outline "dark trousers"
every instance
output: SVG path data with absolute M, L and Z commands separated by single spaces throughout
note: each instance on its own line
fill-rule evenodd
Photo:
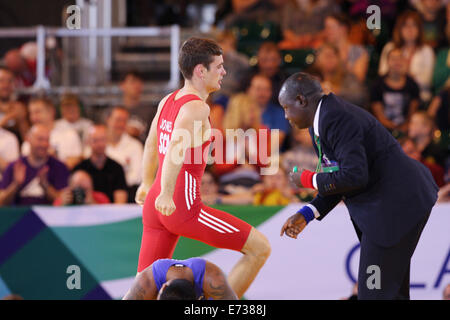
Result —
M 354 227 L 360 241 L 361 245 L 358 279 L 358 300 L 409 300 L 410 296 L 409 292 L 410 288 L 410 267 L 411 259 L 425 225 L 429 217 L 429 213 L 425 218 L 410 231 L 396 244 L 390 247 L 383 247 L 376 244 L 365 236 L 358 227 L 352 220 Z M 380 278 L 379 287 L 374 289 L 376 273 L 379 271 Z

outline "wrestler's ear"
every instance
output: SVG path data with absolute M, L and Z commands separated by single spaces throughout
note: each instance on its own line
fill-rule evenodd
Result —
M 160 300 L 160 297 L 162 293 L 165 289 L 167 286 L 167 282 L 165 283 L 161 286 L 161 288 L 158 293 L 157 298 L 157 300 Z
M 204 65 L 202 64 L 198 64 L 194 67 L 193 71 L 193 75 L 201 79 L 204 77 L 205 71 L 207 71 Z

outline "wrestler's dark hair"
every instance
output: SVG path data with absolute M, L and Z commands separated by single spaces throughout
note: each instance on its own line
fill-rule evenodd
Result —
M 185 279 L 176 279 L 172 281 L 164 288 L 160 295 L 159 300 L 196 300 L 197 297 L 193 283 Z
M 320 82 L 317 77 L 315 77 L 307 73 L 299 72 L 292 75 L 285 81 L 283 85 L 286 89 L 287 94 L 291 97 L 294 98 L 297 94 L 301 94 L 307 97 L 313 95 L 317 93 L 322 93 L 322 88 Z
M 201 63 L 209 71 L 209 66 L 213 61 L 215 56 L 219 56 L 223 54 L 222 50 L 218 43 L 212 40 L 208 39 L 192 37 L 185 41 L 180 51 L 178 63 L 179 63 L 180 70 L 186 80 L 192 79 L 194 67 Z

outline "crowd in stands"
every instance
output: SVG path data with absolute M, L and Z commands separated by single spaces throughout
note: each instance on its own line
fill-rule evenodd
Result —
M 208 165 L 202 181 L 202 198 L 208 204 L 284 205 L 296 201 L 309 201 L 314 195 L 313 191 L 295 188 L 288 183 L 287 174 L 296 164 L 315 171 L 317 160 L 308 131 L 291 128 L 276 97 L 283 82 L 292 72 L 303 71 L 313 74 L 320 80 L 325 93 L 333 93 L 372 113 L 399 142 L 406 154 L 427 166 L 441 189 L 439 201 L 450 201 L 450 128 L 450 0 L 379 0 L 381 11 L 381 29 L 369 30 L 366 25 L 368 1 L 301 0 L 297 1 L 263 0 L 219 1 L 213 35 L 223 48 L 224 66 L 227 72 L 220 90 L 209 97 L 211 125 L 226 137 L 221 141 L 216 141 L 216 161 L 218 145 L 222 151 L 220 160 Z M 16 88 L 32 84 L 35 68 L 21 49 L 12 49 L 3 57 L 4 67 L 0 67 L 0 205 L 54 204 L 54 205 L 133 202 L 136 189 L 141 180 L 142 152 L 149 126 L 156 112 L 156 108 L 142 102 L 143 78 L 136 72 L 127 72 L 120 81 L 122 101 L 88 120 L 81 98 L 69 93 L 61 95 L 56 102 L 45 97 L 22 98 L 16 94 Z M 267 155 L 272 155 L 279 149 L 278 172 L 271 175 L 261 175 L 261 169 L 268 166 Z M 258 134 L 248 134 L 242 142 L 227 133 L 237 129 Z M 258 30 L 251 39 L 254 29 Z

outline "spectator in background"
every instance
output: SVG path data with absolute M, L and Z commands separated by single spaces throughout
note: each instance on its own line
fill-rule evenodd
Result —
M 450 47 L 445 48 L 440 50 L 437 55 L 436 62 L 434 68 L 432 82 L 433 93 L 436 95 L 440 94 L 441 90 L 449 84 L 448 79 L 450 79 Z
M 441 137 L 443 138 L 445 134 L 450 134 L 450 80 L 449 83 L 440 93 L 440 94 L 435 96 L 431 102 L 427 110 L 427 114 L 434 120 L 438 128 L 441 132 Z
M 317 169 L 318 159 L 316 155 L 308 129 L 303 129 L 293 128 L 293 141 L 291 149 L 282 154 L 281 161 L 282 166 L 285 172 L 292 172 L 294 167 L 301 163 L 304 169 L 314 172 Z M 314 189 L 302 188 L 298 190 L 294 189 L 297 196 L 303 201 L 308 202 L 312 200 L 316 193 Z
M 213 174 L 208 171 L 205 171 L 202 177 L 200 190 L 202 201 L 207 205 L 215 205 L 219 204 L 230 205 L 243 205 L 252 204 L 253 194 L 251 190 L 245 190 L 237 194 L 219 194 L 219 188 L 218 183 L 215 179 Z
M 292 188 L 290 186 L 285 171 L 280 167 L 276 173 L 271 175 L 266 175 L 262 176 L 263 183 L 259 189 L 257 189 L 253 200 L 253 204 L 256 205 L 272 206 L 275 205 L 287 205 L 293 202 L 298 202 L 298 199 L 296 198 Z
M 278 98 L 278 94 L 284 81 L 288 76 L 281 68 L 282 59 L 280 50 L 276 44 L 272 42 L 263 42 L 258 50 L 257 59 L 257 64 L 250 69 L 243 83 L 246 91 L 251 84 L 251 82 L 255 75 L 260 74 L 266 77 L 270 80 L 272 89 L 271 93 L 270 102 L 275 105 L 279 106 Z
M 52 204 L 55 199 L 60 195 L 61 190 L 67 186 L 69 172 L 66 166 L 61 162 L 49 154 L 50 140 L 50 132 L 48 128 L 41 124 L 36 124 L 30 130 L 27 138 L 30 148 L 29 156 L 22 157 L 8 166 L 4 173 L 3 178 L 0 184 L 0 205 L 22 205 L 45 204 Z
M 267 165 L 268 159 L 262 157 L 270 154 L 270 131 L 261 121 L 261 115 L 262 111 L 257 102 L 248 95 L 242 93 L 233 96 L 230 100 L 224 119 L 224 134 L 223 145 L 219 145 L 220 140 L 216 138 L 215 159 L 212 169 L 215 175 L 219 177 L 221 185 L 231 184 L 240 185 L 249 188 L 261 181 L 258 169 Z M 239 131 L 246 134 L 244 139 L 235 138 Z
M 299 129 L 295 127 L 293 130 L 293 147 L 282 155 L 283 159 L 282 161 L 283 169 L 287 172 L 291 172 L 295 166 L 301 163 L 303 168 L 311 171 L 315 171 L 317 167 L 318 161 L 317 155 L 316 155 L 308 129 Z
M 128 134 L 126 130 L 129 118 L 129 114 L 128 110 L 122 107 L 114 107 L 107 119 L 107 142 L 108 140 L 106 151 L 107 156 L 121 164 L 124 170 L 128 189 L 128 202 L 134 202 L 135 195 L 137 188 L 141 182 L 142 170 L 142 166 L 143 146 L 141 142 Z
M 323 42 L 323 36 L 324 22 L 326 17 L 332 14 L 340 12 L 340 7 L 334 0 L 305 0 L 303 1 L 290 1 L 282 8 L 282 20 L 281 25 L 283 33 L 283 40 L 279 44 L 279 48 L 289 50 L 303 48 L 316 48 Z
M 351 26 L 351 22 L 347 16 L 343 14 L 333 14 L 326 17 L 324 32 L 325 41 L 334 45 L 339 51 L 340 60 L 342 61 L 344 66 L 347 71 L 355 75 L 360 82 L 365 82 L 369 61 L 369 56 L 366 50 L 360 45 L 352 44 L 349 39 L 349 34 Z
M 377 79 L 373 85 L 371 92 L 371 108 L 374 114 L 377 118 L 385 127 L 396 135 L 395 130 L 403 134 L 407 133 L 408 127 L 408 122 L 410 118 L 418 108 L 420 104 L 420 91 L 418 86 L 414 80 L 407 75 L 407 64 L 403 57 L 402 50 L 398 48 L 393 48 L 387 55 L 388 70 L 387 74 Z
M 436 163 L 423 159 L 420 152 L 415 143 L 411 138 L 405 137 L 399 141 L 405 154 L 414 159 L 424 164 L 430 171 L 437 185 L 441 188 L 444 184 L 444 169 Z
M 408 137 L 412 139 L 416 145 L 421 155 L 422 160 L 429 163 L 436 164 L 443 168 L 445 167 L 445 155 L 439 146 L 433 140 L 434 128 L 435 124 L 425 111 L 418 111 L 412 115 L 409 125 L 408 132 Z
M 216 14 L 216 20 L 215 24 L 219 23 L 219 20 L 223 20 L 224 25 L 227 30 L 238 22 L 241 21 L 270 22 L 279 25 L 281 18 L 280 10 L 282 6 L 286 1 L 284 0 L 247 0 L 243 1 L 235 0 L 231 0 L 227 1 L 223 1 L 228 7 L 224 14 L 220 16 Z M 221 9 L 219 3 L 219 10 Z
M 14 85 L 19 88 L 28 87 L 33 85 L 35 81 L 35 72 L 28 66 L 26 61 L 22 55 L 19 49 L 11 49 L 5 54 L 4 58 L 5 66 L 13 73 L 14 77 Z
M 19 158 L 19 145 L 18 140 L 14 134 L 0 127 L 0 182 L 1 180 L 3 171 L 5 170 L 9 163 L 14 161 Z
M 352 103 L 367 109 L 368 97 L 367 88 L 359 81 L 355 75 L 346 69 L 340 58 L 339 50 L 333 44 L 328 43 L 321 46 L 317 53 L 315 62 L 312 68 L 316 69 L 321 79 L 321 84 L 325 93 L 328 94 L 332 92 L 338 96 Z
M 251 78 L 249 87 L 247 91 L 248 96 L 256 102 L 261 111 L 262 123 L 271 130 L 275 129 L 279 129 L 279 145 L 282 146 L 285 138 L 290 133 L 290 126 L 284 115 L 284 110 L 277 104 L 273 104 L 271 101 L 273 87 L 270 80 L 265 74 L 256 74 Z
M 380 76 L 385 75 L 388 71 L 387 55 L 394 47 L 402 49 L 403 57 L 407 62 L 408 66 L 408 75 L 414 79 L 419 86 L 420 90 L 420 96 L 422 101 L 427 102 L 431 99 L 431 84 L 435 58 L 433 50 L 430 46 L 424 43 L 423 25 L 420 17 L 418 13 L 413 11 L 407 11 L 398 16 L 393 32 L 393 40 L 387 43 L 383 48 L 380 59 L 378 72 Z
M 127 133 L 131 136 L 138 139 L 142 142 L 145 142 L 150 125 L 157 111 L 157 106 L 152 105 L 143 101 L 142 98 L 142 93 L 144 84 L 143 79 L 140 74 L 134 71 L 130 71 L 125 74 L 120 83 L 120 88 L 123 94 L 121 105 L 127 109 L 129 113 L 129 119 L 127 125 Z
M 221 90 L 209 96 L 210 114 L 211 127 L 222 130 L 223 119 L 228 102 L 230 97 L 235 94 L 240 90 L 246 75 L 249 71 L 250 65 L 247 57 L 236 50 L 236 38 L 233 32 L 229 30 L 226 30 L 218 35 L 217 40 L 223 51 L 224 64 L 224 68 L 226 71 L 226 76 L 222 79 Z
M 128 201 L 128 194 L 124 170 L 120 164 L 107 156 L 105 152 L 107 144 L 107 128 L 103 125 L 95 125 L 90 129 L 87 141 L 88 146 L 90 149 L 90 157 L 87 159 L 79 163 L 74 169 L 74 171 L 82 170 L 88 173 L 92 177 L 94 191 L 97 191 L 106 194 L 110 202 L 118 204 L 125 203 Z
M 240 53 L 236 49 L 236 38 L 233 32 L 229 30 L 225 30 L 217 36 L 217 41 L 223 51 L 224 67 L 226 71 L 226 77 L 223 78 L 221 85 L 220 94 L 229 97 L 234 94 L 235 94 L 240 90 L 240 86 L 244 79 L 243 78 L 250 68 L 248 57 Z M 221 105 L 226 106 L 226 103 Z
M 442 47 L 445 43 L 445 32 L 444 32 L 446 24 L 446 11 L 443 0 L 420 0 L 416 6 L 416 10 L 417 9 L 423 22 L 424 34 L 424 42 L 435 50 L 437 50 Z
M 77 205 L 109 204 L 110 202 L 107 196 L 103 193 L 98 191 L 94 191 L 93 187 L 93 183 L 92 179 L 88 173 L 79 169 L 78 171 L 75 171 L 69 179 L 69 186 L 63 190 L 60 195 L 53 203 L 54 206 Z
M 0 127 L 8 130 L 15 134 L 18 139 L 20 144 L 26 139 L 26 136 L 30 126 L 28 119 L 27 108 L 23 103 L 15 100 L 14 95 L 15 88 L 13 72 L 9 69 L 4 67 L 0 67 Z
M 448 84 L 448 80 L 450 77 L 450 2 L 446 6 L 446 25 L 445 30 L 446 42 L 446 46 L 440 49 L 437 53 L 436 62 L 434 68 L 432 81 L 432 85 L 433 91 L 435 95 L 439 94 L 444 87 Z
M 30 119 L 32 124 L 43 124 L 50 132 L 50 146 L 49 153 L 61 161 L 65 163 L 68 168 L 71 169 L 82 159 L 82 145 L 79 137 L 76 131 L 70 127 L 56 126 L 55 121 L 55 115 L 56 111 L 53 102 L 47 98 L 32 98 L 28 104 L 29 109 Z M 30 152 L 30 145 L 26 140 L 21 147 L 22 155 L 28 155 Z
M 81 117 L 81 106 L 79 98 L 75 95 L 69 93 L 62 96 L 60 102 L 60 110 L 62 118 L 55 121 L 55 128 L 62 131 L 68 128 L 76 131 L 83 145 L 86 143 L 87 136 L 89 131 L 93 124 L 91 120 Z

